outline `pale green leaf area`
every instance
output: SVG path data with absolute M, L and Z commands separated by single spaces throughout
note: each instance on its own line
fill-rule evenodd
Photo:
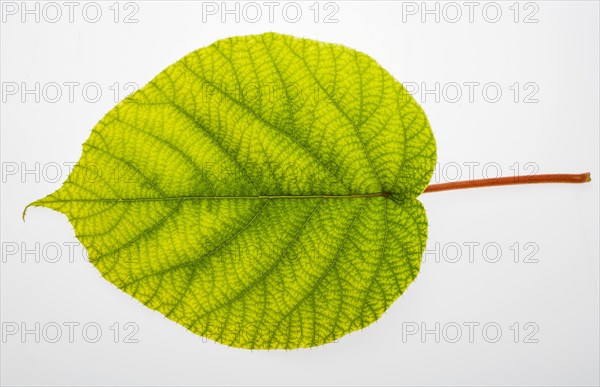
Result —
M 60 190 L 31 204 L 55 209 L 67 215 L 90 258 L 104 278 L 148 306 L 195 333 L 230 346 L 259 349 L 295 348 L 318 346 L 365 327 L 377 320 L 417 277 L 427 237 L 427 221 L 423 207 L 416 198 L 426 187 L 432 174 L 436 155 L 435 141 L 425 114 L 404 87 L 367 55 L 343 46 L 272 33 L 224 39 L 186 55 L 116 106 L 96 126 L 83 146 L 82 157 Z

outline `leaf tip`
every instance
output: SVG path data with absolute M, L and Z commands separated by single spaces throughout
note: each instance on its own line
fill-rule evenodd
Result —
M 33 202 L 29 204 L 23 209 L 22 215 L 22 219 L 24 223 L 25 221 L 25 219 L 26 213 L 29 207 L 33 206 L 36 203 L 34 202 Z
M 30 207 L 36 207 L 40 206 L 40 200 L 39 200 L 32 202 L 26 206 L 23 210 L 22 215 L 22 219 L 24 223 L 27 211 Z

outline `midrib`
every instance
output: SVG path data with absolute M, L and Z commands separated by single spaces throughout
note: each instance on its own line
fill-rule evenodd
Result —
M 260 200 L 267 199 L 348 199 L 362 198 L 381 197 L 387 198 L 392 194 L 388 192 L 383 192 L 379 193 L 360 194 L 340 195 L 278 195 L 256 196 L 177 196 L 167 197 L 145 198 L 107 198 L 85 199 L 68 199 L 42 200 L 37 203 L 41 203 L 78 202 L 127 202 L 150 201 L 167 201 L 190 200 L 213 200 L 236 199 L 256 199 Z

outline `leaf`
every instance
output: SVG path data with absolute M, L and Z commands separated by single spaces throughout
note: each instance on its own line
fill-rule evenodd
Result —
M 95 266 L 107 280 L 148 306 L 197 334 L 234 347 L 267 349 L 309 347 L 324 344 L 375 322 L 417 276 L 428 232 L 424 208 L 416 198 L 427 186 L 435 164 L 435 141 L 424 112 L 398 81 L 366 55 L 343 46 L 271 33 L 225 39 L 193 52 L 164 70 L 152 81 L 117 105 L 98 123 L 84 145 L 82 157 L 60 190 L 30 205 L 50 208 L 66 214 Z

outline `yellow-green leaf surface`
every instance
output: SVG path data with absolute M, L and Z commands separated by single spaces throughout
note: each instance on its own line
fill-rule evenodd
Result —
M 61 189 L 31 205 L 51 208 L 66 214 L 95 266 L 106 279 L 147 306 L 197 334 L 234 347 L 267 349 L 309 347 L 324 344 L 375 322 L 417 276 L 427 236 L 427 220 L 421 203 L 416 199 L 429 182 L 435 163 L 435 141 L 425 114 L 401 84 L 367 55 L 343 46 L 271 33 L 225 39 L 193 52 L 164 70 L 148 84 L 121 102 L 98 123 L 83 147 L 81 158 Z

